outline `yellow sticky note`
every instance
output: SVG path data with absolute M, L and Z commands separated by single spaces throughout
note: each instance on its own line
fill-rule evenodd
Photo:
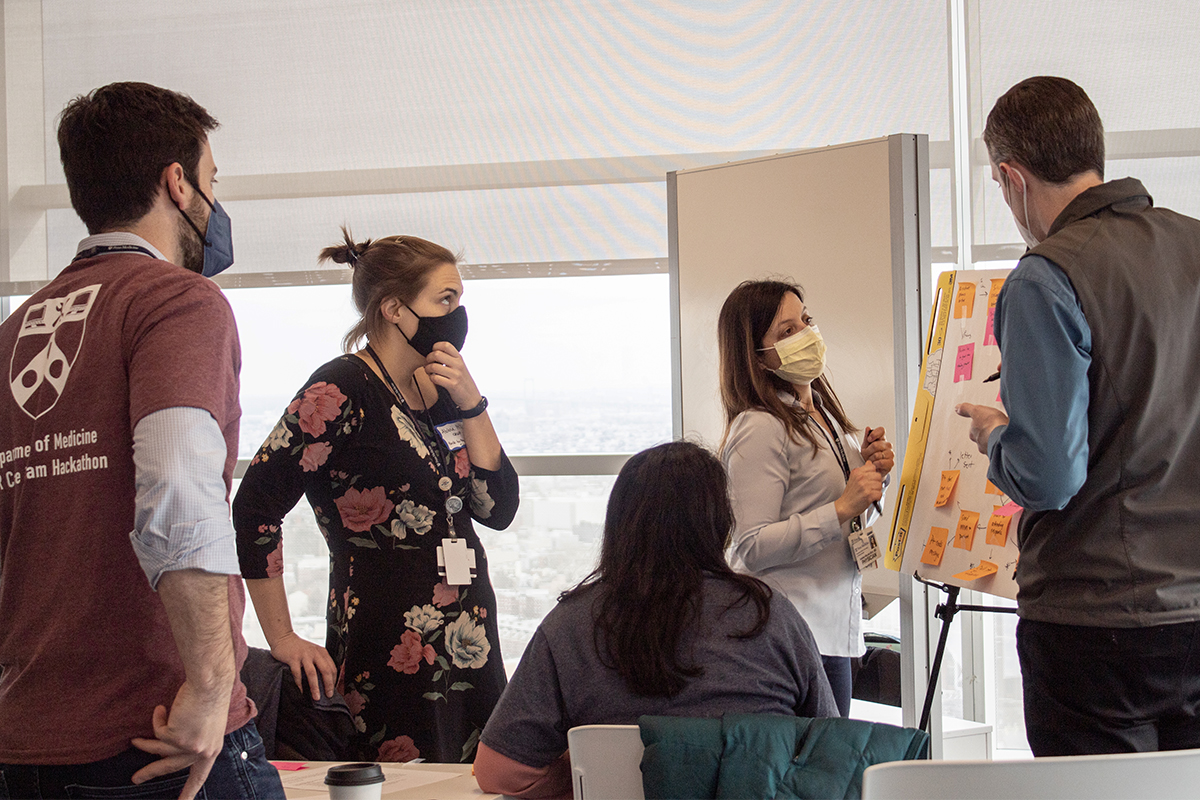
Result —
M 996 304 L 998 296 L 1004 284 L 1005 279 L 991 279 L 991 286 L 988 299 L 988 309 L 993 308 Z
M 971 282 L 962 282 L 958 284 L 955 300 L 954 318 L 957 319 L 971 318 L 973 314 L 973 308 L 976 285 Z
M 960 474 L 960 470 L 947 470 L 942 471 L 941 482 L 935 502 L 935 507 L 942 507 L 946 505 L 950 498 L 957 483 Z
M 1003 492 L 990 481 L 985 479 L 986 480 L 985 493 L 997 495 L 1003 495 Z
M 980 562 L 978 566 L 953 576 L 954 579 L 966 581 L 972 581 L 995 574 L 998 570 L 998 565 L 984 560 Z
M 954 547 L 961 549 L 970 550 L 972 549 L 975 532 L 980 515 L 978 512 L 963 510 L 961 512 L 955 535 L 954 543 Z
M 1002 547 L 1006 545 L 1009 526 L 1012 520 L 1012 515 L 1003 515 L 994 513 L 990 518 L 988 523 L 986 537 L 986 544 Z
M 921 563 L 933 566 L 939 566 L 944 553 L 949 531 L 945 528 L 932 527 L 931 532 L 921 559 Z

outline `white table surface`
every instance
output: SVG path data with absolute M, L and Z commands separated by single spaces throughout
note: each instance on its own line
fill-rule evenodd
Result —
M 405 763 L 383 763 L 386 780 L 381 795 L 384 800 L 476 800 L 480 798 L 497 798 L 501 796 L 482 793 L 471 771 L 472 764 Z M 302 800 L 306 798 L 329 798 L 328 790 L 322 785 L 326 770 L 337 762 L 305 762 L 306 768 L 298 771 L 280 770 L 280 775 L 288 800 Z

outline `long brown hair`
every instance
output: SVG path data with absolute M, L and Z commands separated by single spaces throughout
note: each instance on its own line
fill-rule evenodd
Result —
M 343 243 L 324 248 L 320 253 L 319 264 L 329 260 L 350 266 L 353 270 L 352 294 L 355 305 L 362 316 L 343 338 L 344 352 L 350 353 L 364 337 L 378 336 L 387 324 L 381 308 L 383 301 L 395 297 L 410 304 L 425 287 L 432 271 L 443 264 L 457 265 L 457 257 L 445 247 L 414 236 L 398 235 L 355 243 L 349 228 L 342 226 Z
M 791 291 L 803 302 L 802 289 L 796 284 L 776 279 L 744 282 L 734 289 L 723 304 L 718 321 L 720 392 L 725 414 L 725 425 L 720 449 L 724 448 L 731 424 L 743 412 L 752 409 L 765 411 L 780 419 L 793 442 L 806 441 L 812 446 L 814 457 L 819 447 L 817 435 L 807 423 L 810 415 L 802 407 L 785 402 L 779 396 L 780 392 L 795 394 L 792 384 L 765 368 L 758 350 L 786 294 Z M 859 431 L 850 421 L 827 378 L 823 375 L 812 382 L 813 397 L 846 433 Z
M 619 674 L 632 694 L 655 697 L 674 696 L 705 668 L 688 658 L 689 640 L 700 631 L 705 578 L 715 577 L 735 587 L 735 597 L 728 609 L 752 605 L 757 613 L 747 630 L 728 634 L 736 639 L 757 637 L 769 621 L 772 590 L 752 576 L 735 573 L 724 558 L 735 523 L 724 469 L 718 459 L 705 448 L 690 442 L 670 442 L 640 452 L 628 460 L 617 477 L 608 502 L 598 567 L 575 587 L 561 594 L 560 600 L 599 592 L 594 608 L 594 642 L 602 663 Z

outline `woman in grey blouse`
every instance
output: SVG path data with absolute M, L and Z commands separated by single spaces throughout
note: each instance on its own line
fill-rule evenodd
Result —
M 721 394 L 727 423 L 720 451 L 729 476 L 736 522 L 731 559 L 734 565 L 778 587 L 798 609 L 813 631 L 841 715 L 848 716 L 851 692 L 850 660 L 866 651 L 861 629 L 861 576 L 848 542 L 852 533 L 871 523 L 878 513 L 887 474 L 894 466 L 894 452 L 882 428 L 866 428 L 862 443 L 824 374 L 825 345 L 797 286 L 779 280 L 744 282 L 725 300 L 718 322 Z

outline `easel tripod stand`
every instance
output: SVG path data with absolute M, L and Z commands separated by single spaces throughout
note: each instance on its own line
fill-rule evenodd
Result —
M 948 595 L 945 602 L 938 605 L 935 611 L 935 616 L 942 620 L 940 635 L 929 677 L 919 729 L 928 732 L 934 693 L 937 686 L 950 626 L 955 615 L 960 611 L 990 611 L 1000 613 L 1016 613 L 1017 609 L 1008 607 L 969 605 L 961 605 L 957 603 L 960 587 L 952 585 L 940 584 L 924 580 L 914 572 L 913 577 L 922 584 L 940 589 Z

